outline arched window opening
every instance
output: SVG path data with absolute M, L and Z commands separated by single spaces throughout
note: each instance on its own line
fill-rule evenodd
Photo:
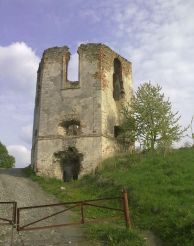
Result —
M 122 68 L 120 60 L 117 58 L 115 58 L 114 61 L 114 65 L 113 82 L 113 96 L 114 100 L 118 101 L 119 100 L 124 97 L 125 94 L 123 85 L 122 76 Z

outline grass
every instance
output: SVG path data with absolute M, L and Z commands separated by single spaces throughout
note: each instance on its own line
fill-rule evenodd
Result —
M 67 183 L 54 179 L 32 176 L 33 180 L 38 181 L 41 186 L 48 192 L 54 195 L 62 201 L 93 199 L 100 197 L 114 196 L 119 194 L 124 186 L 128 191 L 130 208 L 133 225 L 133 229 L 127 232 L 119 222 L 116 227 L 111 224 L 107 224 L 89 227 L 90 235 L 99 239 L 107 241 L 109 245 L 144 245 L 145 241 L 141 235 L 140 231 L 147 230 L 151 231 L 161 239 L 164 245 L 189 246 L 194 245 L 194 148 L 182 148 L 184 149 L 175 150 L 164 156 L 160 153 L 150 154 L 135 154 L 131 155 L 125 154 L 104 160 L 102 167 L 97 171 L 95 175 L 88 175 L 77 181 Z M 93 210 L 88 212 L 90 216 L 96 217 L 101 213 L 97 210 Z M 61 186 L 65 187 L 65 190 L 61 190 Z

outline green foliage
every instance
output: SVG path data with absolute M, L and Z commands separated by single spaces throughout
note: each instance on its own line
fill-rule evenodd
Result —
M 109 226 L 101 224 L 102 225 L 97 225 L 90 227 L 89 228 L 90 237 L 93 239 L 100 239 L 100 241 L 105 243 L 105 245 L 114 246 L 141 246 L 146 245 L 145 242 L 137 229 L 123 230 L 123 228 L 118 228 L 118 226 L 110 225 Z
M 34 171 L 31 166 L 30 164 L 29 166 L 28 166 L 23 169 L 25 174 L 27 174 L 25 175 L 32 178 L 32 179 L 36 177 L 36 175 Z
M 193 166 L 194 153 L 193 148 L 184 148 L 186 149 L 175 150 L 165 156 L 159 153 L 147 153 L 132 157 L 128 155 L 122 156 L 115 161 L 115 159 L 106 160 L 106 165 L 101 172 L 103 178 L 111 178 L 114 182 L 114 186 L 124 186 L 128 187 L 129 197 L 129 202 L 131 209 L 133 223 L 141 229 L 151 230 L 162 239 L 165 245 L 194 245 L 194 229 L 193 225 L 194 217 L 194 197 L 192 196 L 194 183 L 194 164 Z M 113 162 L 116 167 L 115 170 L 112 165 Z
M 192 139 L 192 143 L 194 147 L 194 135 L 193 128 L 194 118 L 194 114 L 191 119 L 191 121 L 189 125 L 190 130 L 191 134 L 190 136 L 190 134 L 188 135 L 187 136 Z
M 127 134 L 131 134 L 130 138 L 131 137 L 136 139 L 144 149 L 153 150 L 157 147 L 163 150 L 169 149 L 173 142 L 179 140 L 183 133 L 184 132 L 178 122 L 179 122 L 180 116 L 178 116 L 178 112 L 172 113 L 171 103 L 167 99 L 166 101 L 163 93 L 161 93 L 162 88 L 158 85 L 154 86 L 149 82 L 139 86 L 132 99 L 132 101 L 129 106 L 124 106 L 122 112 L 124 115 L 125 120 L 123 128 Z
M 135 154 L 132 155 L 126 154 L 119 155 L 108 159 L 103 162 L 102 166 L 95 175 L 88 175 L 79 180 L 66 183 L 59 180 L 33 176 L 33 179 L 38 182 L 46 191 L 54 195 L 62 201 L 71 201 L 116 196 L 120 194 L 123 187 L 126 187 L 128 191 L 130 211 L 133 227 L 133 231 L 126 232 L 122 219 L 116 222 L 112 222 L 104 224 L 92 225 L 88 228 L 88 235 L 89 235 L 107 243 L 107 245 L 143 245 L 143 241 L 140 230 L 151 231 L 162 240 L 163 244 L 167 246 L 187 246 L 194 245 L 194 228 L 193 224 L 194 218 L 194 198 L 193 194 L 194 180 L 194 152 L 193 148 L 183 148 L 178 150 L 174 150 L 166 155 L 161 154 L 160 152 Z M 97 218 L 104 213 L 96 209 L 87 211 L 89 217 Z M 111 211 L 106 213 L 111 216 Z
M 124 116 L 123 122 L 120 128 L 120 131 L 117 137 L 117 139 L 125 148 L 123 149 L 129 151 L 129 146 L 134 146 L 136 137 L 135 123 L 135 119 L 134 118 L 131 114 L 130 109 L 129 107 L 123 107 L 122 113 L 123 111 L 125 118 Z
M 5 145 L 3 145 L 0 141 L 0 168 L 10 168 L 14 167 L 15 162 L 15 158 L 13 156 L 9 155 L 9 154 L 7 150 Z

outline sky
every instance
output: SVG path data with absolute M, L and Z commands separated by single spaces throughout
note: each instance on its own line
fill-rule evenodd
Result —
M 148 81 L 152 83 L 161 85 L 165 94 L 172 103 L 174 111 L 179 111 L 181 118 L 181 125 L 186 126 L 190 123 L 194 111 L 194 11 L 194 0 L 138 0 L 134 1 L 130 0 L 32 0 L 0 0 L 0 141 L 5 144 L 10 154 L 16 156 L 16 167 L 22 167 L 30 164 L 30 156 L 32 132 L 35 90 L 38 65 L 44 50 L 50 47 L 67 45 L 72 55 L 69 66 L 69 79 L 76 79 L 78 72 L 77 65 L 78 61 L 77 54 L 77 48 L 82 43 L 94 42 L 106 44 L 132 62 L 134 89 L 142 83 Z

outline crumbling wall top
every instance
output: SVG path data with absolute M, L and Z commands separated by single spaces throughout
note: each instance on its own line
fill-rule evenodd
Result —
M 63 56 L 65 54 L 67 54 L 69 56 L 71 55 L 69 49 L 69 47 L 68 46 L 64 46 L 62 47 L 54 47 L 46 49 L 43 53 L 43 59 L 48 58 L 55 58 Z
M 86 44 L 81 44 L 77 50 L 78 54 L 88 53 L 97 53 L 101 49 L 102 53 L 103 51 L 103 50 L 124 61 L 131 64 L 131 62 L 121 56 L 109 47 L 106 45 L 102 43 L 88 43 Z M 68 46 L 63 46 L 61 47 L 52 47 L 45 50 L 43 54 L 43 58 L 50 58 L 64 55 L 65 53 L 69 58 L 71 54 Z

